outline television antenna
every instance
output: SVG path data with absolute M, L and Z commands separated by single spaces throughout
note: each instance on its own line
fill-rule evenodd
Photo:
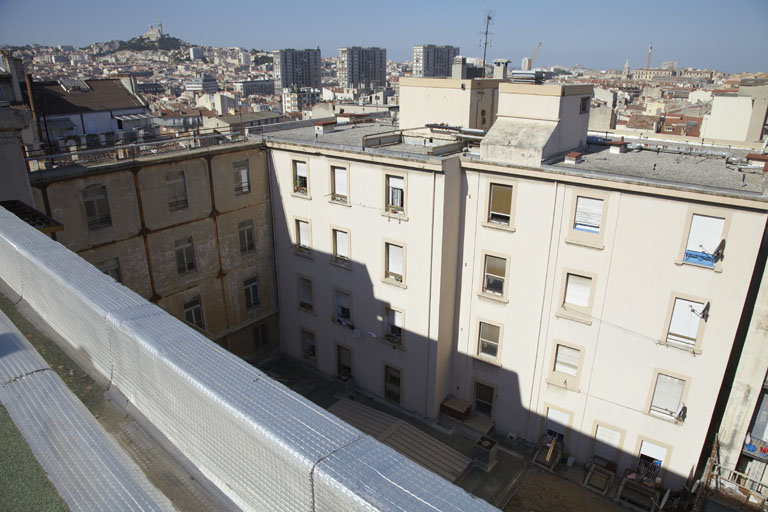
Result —
M 494 11 L 488 10 L 485 14 L 485 24 L 483 48 L 483 62 L 482 60 L 483 68 L 483 72 L 482 77 L 485 78 L 487 49 L 489 43 L 488 38 L 491 34 L 489 31 L 489 27 L 495 15 Z

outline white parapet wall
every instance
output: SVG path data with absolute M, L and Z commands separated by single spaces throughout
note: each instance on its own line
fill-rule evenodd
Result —
M 243 510 L 296 511 L 409 510 L 449 511 L 494 510 L 490 505 L 414 463 L 277 382 L 107 276 L 70 251 L 0 207 L 0 277 L 64 339 L 115 387 L 213 483 Z

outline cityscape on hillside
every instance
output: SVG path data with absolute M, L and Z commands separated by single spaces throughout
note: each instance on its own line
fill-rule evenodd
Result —
M 413 38 L 411 60 L 393 61 L 381 46 L 343 46 L 330 56 L 315 48 L 204 47 L 171 35 L 159 19 L 136 37 L 83 46 L 26 44 L 0 47 L 0 433 L 0 510 L 77 510 L 550 511 L 554 510 L 698 512 L 768 508 L 768 72 L 730 73 L 660 58 L 649 40 L 641 62 L 618 61 L 614 69 L 539 64 L 548 40 L 533 41 L 527 54 L 487 59 L 490 12 L 477 49 Z

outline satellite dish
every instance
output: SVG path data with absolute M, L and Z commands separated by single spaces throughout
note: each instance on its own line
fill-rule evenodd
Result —
M 662 510 L 666 503 L 669 497 L 671 489 L 667 489 L 659 505 L 659 510 Z

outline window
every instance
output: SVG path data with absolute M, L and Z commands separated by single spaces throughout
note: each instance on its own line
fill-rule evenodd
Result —
M 656 377 L 656 381 L 650 409 L 652 412 L 676 418 L 681 413 L 683 405 L 682 402 L 685 385 L 685 380 L 670 376 L 659 372 Z
M 188 323 L 197 327 L 200 329 L 205 329 L 202 307 L 200 297 L 198 296 L 183 305 L 185 318 Z
M 349 236 L 348 232 L 336 229 L 332 229 L 333 247 L 333 252 L 334 260 L 341 263 L 348 263 L 350 258 L 349 255 Z
M 351 328 L 353 327 L 351 313 L 351 299 L 349 294 L 338 290 L 334 290 L 335 320 L 339 324 L 347 326 Z
M 352 359 L 351 350 L 338 344 L 337 346 L 337 376 L 342 379 L 348 378 L 352 377 Z
M 398 404 L 400 403 L 401 391 L 401 371 L 388 365 L 384 365 L 384 395 L 386 399 Z
M 82 191 L 82 199 L 85 210 L 88 229 L 91 230 L 112 226 L 108 199 L 105 185 L 96 187 L 91 187 Z
M 175 242 L 175 251 L 178 273 L 183 274 L 189 272 L 194 271 L 196 267 L 195 262 L 195 256 L 192 236 Z
M 501 296 L 504 296 L 504 288 L 506 269 L 506 259 L 494 256 L 486 255 L 485 260 L 484 278 L 483 287 L 483 292 Z
M 390 243 L 385 243 L 385 249 L 386 265 L 385 278 L 399 282 L 403 282 L 404 273 L 403 260 L 403 247 Z
M 118 258 L 113 258 L 99 263 L 97 267 L 105 274 L 109 276 L 118 282 L 122 284 L 122 280 L 120 267 Z
M 601 228 L 603 205 L 603 200 L 594 198 L 577 196 L 573 229 L 585 232 L 599 234 Z
M 660 473 L 668 450 L 664 447 L 646 440 L 642 440 L 641 443 L 638 463 L 637 472 L 646 477 L 654 477 Z
M 619 453 L 621 442 L 622 433 L 604 425 L 598 424 L 595 430 L 593 454 L 611 462 L 615 462 Z
M 707 321 L 709 313 L 709 303 L 703 303 L 675 297 L 669 327 L 666 338 L 667 343 L 680 345 L 686 348 L 694 349 L 699 336 L 702 320 Z
M 255 326 L 254 331 L 254 349 L 257 350 L 265 346 L 269 345 L 268 324 L 267 322 L 263 322 Z
M 167 194 L 169 211 L 173 211 L 187 208 L 188 206 L 187 190 L 186 189 L 185 176 L 183 171 L 179 171 L 177 172 L 171 172 L 166 174 L 166 190 Z
M 310 235 L 309 222 L 301 220 L 296 220 L 296 244 L 299 251 L 304 253 L 308 253 L 310 248 Z
M 343 167 L 331 166 L 332 182 L 332 199 L 333 201 L 346 204 L 348 201 L 348 192 L 347 169 Z
M 696 214 L 692 214 L 690 229 L 685 249 L 683 261 L 689 263 L 710 267 L 715 267 L 716 263 L 723 259 L 725 246 L 725 242 L 723 235 L 725 219 L 717 217 Z
M 498 357 L 498 351 L 501 331 L 500 327 L 484 322 L 480 322 L 479 327 L 479 341 L 477 351 L 478 355 L 494 358 Z
M 250 184 L 250 180 L 248 164 L 248 160 L 233 162 L 234 191 L 236 196 L 249 193 L 251 189 Z
M 591 99 L 590 101 L 590 97 L 582 97 L 580 100 L 579 114 L 584 114 L 589 112 L 590 105 Z
M 308 195 L 308 186 L 307 163 L 299 161 L 293 161 L 293 178 L 294 192 L 303 195 Z
M 592 282 L 592 278 L 570 273 L 566 273 L 566 280 L 565 294 L 563 304 L 564 309 L 572 309 L 586 311 L 590 305 L 590 299 Z
M 491 418 L 493 413 L 493 408 L 495 389 L 492 387 L 476 381 L 475 382 L 473 410 L 479 414 Z
M 490 186 L 490 195 L 488 217 L 488 223 L 497 224 L 507 226 L 511 226 L 512 197 L 513 187 L 511 186 L 492 183 Z
M 576 349 L 563 345 L 557 345 L 556 352 L 554 371 L 566 374 L 567 375 L 575 376 L 578 374 L 580 351 Z
M 404 200 L 405 180 L 403 177 L 387 175 L 386 178 L 386 211 L 390 213 L 400 214 L 404 213 Z
M 258 287 L 258 275 L 257 277 L 246 279 L 243 283 L 245 298 L 246 309 L 251 310 L 258 307 L 260 304 L 259 292 Z
M 302 349 L 302 353 L 304 358 L 312 361 L 316 361 L 316 352 L 315 337 L 313 333 L 309 331 L 302 329 L 300 334 L 301 336 Z
M 238 231 L 241 254 L 255 250 L 254 228 L 252 220 L 247 220 L 239 223 L 238 226 Z
M 313 285 L 311 280 L 299 276 L 298 281 L 299 307 L 304 310 L 309 312 L 313 312 Z
M 386 327 L 385 338 L 391 341 L 401 341 L 403 324 L 403 312 L 389 308 L 385 308 L 386 314 Z
M 556 437 L 561 440 L 565 438 L 570 420 L 570 415 L 566 412 L 549 407 L 547 409 L 545 425 L 545 432 L 550 437 Z

